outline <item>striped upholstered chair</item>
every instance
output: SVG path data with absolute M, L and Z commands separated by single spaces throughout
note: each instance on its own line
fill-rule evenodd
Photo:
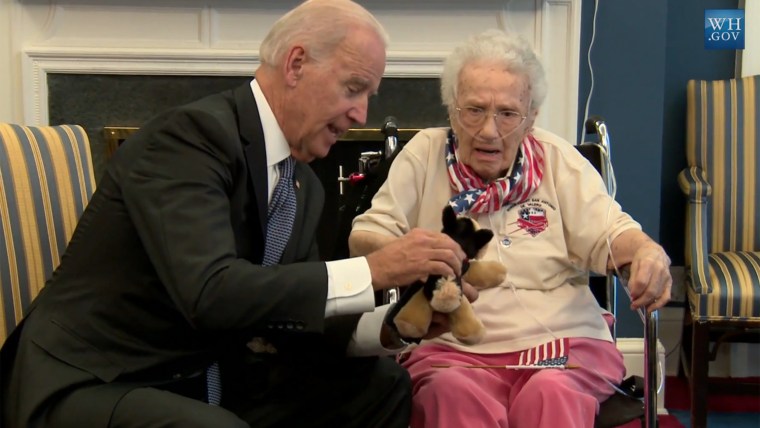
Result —
M 59 263 L 62 254 L 86 205 L 95 188 L 95 183 L 88 139 L 82 127 L 69 125 L 33 127 L 0 123 L 0 345 L 5 340 Z
M 679 185 L 688 198 L 686 237 L 687 293 L 688 302 L 683 341 L 685 369 L 690 382 L 692 427 L 699 428 L 706 425 L 709 360 L 715 358 L 717 347 L 709 350 L 709 342 L 756 340 L 760 330 L 760 176 L 757 169 L 760 164 L 760 75 L 746 78 L 715 81 L 689 81 L 687 87 L 687 122 L 686 145 L 688 167 L 678 175 Z M 715 391 L 721 385 L 710 384 L 709 389 Z M 728 387 L 736 391 L 739 385 L 732 383 Z

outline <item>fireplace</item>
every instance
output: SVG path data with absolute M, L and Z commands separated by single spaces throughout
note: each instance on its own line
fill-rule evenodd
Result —
M 12 108 L 18 121 L 31 125 L 56 124 L 69 117 L 68 108 L 79 101 L 60 97 L 59 86 L 72 85 L 67 96 L 94 89 L 92 109 L 109 116 L 107 125 L 136 125 L 166 107 L 235 85 L 251 76 L 258 63 L 258 46 L 271 24 L 297 1 L 194 0 L 180 3 L 172 0 L 52 0 L 44 2 L 18 2 L 7 33 L 12 34 L 10 78 L 0 83 L 0 98 L 14 100 Z M 415 100 L 416 93 L 407 91 L 405 80 L 414 88 L 421 83 L 424 96 L 417 105 L 424 111 L 415 112 L 425 119 L 425 123 L 412 123 L 399 116 L 402 126 L 416 127 L 441 123 L 446 119 L 437 112 L 435 81 L 440 73 L 443 58 L 466 37 L 487 28 L 500 28 L 519 33 L 532 43 L 543 59 L 547 71 L 550 91 L 536 123 L 574 142 L 577 135 L 578 83 L 580 60 L 580 0 L 429 0 L 414 2 L 403 0 L 366 0 L 361 3 L 374 13 L 390 34 L 384 83 L 377 101 L 380 107 L 392 97 Z M 375 126 L 387 114 L 401 115 L 395 106 L 393 110 L 371 107 L 369 126 Z M 141 91 L 155 91 L 155 98 L 149 106 L 140 108 L 133 96 Z M 101 156 L 101 142 L 96 138 L 95 156 Z M 132 111 L 134 116 L 124 116 L 125 111 Z
M 248 81 L 248 77 L 95 75 L 48 74 L 49 115 L 52 123 L 75 123 L 84 126 L 90 140 L 96 179 L 101 178 L 110 156 L 127 137 L 154 115 L 173 106 L 192 101 L 208 94 L 235 87 Z M 384 138 L 379 128 L 388 114 L 396 117 L 399 127 L 399 141 L 408 141 L 419 128 L 447 125 L 446 111 L 441 104 L 438 88 L 438 78 L 389 78 L 382 82 L 378 95 L 372 98 L 366 127 L 352 129 L 339 140 L 325 159 L 316 160 L 310 165 L 324 185 L 326 201 L 318 234 L 319 248 L 323 259 L 331 259 L 335 251 L 336 222 L 346 198 L 352 190 L 350 183 L 343 182 L 339 177 L 347 177 L 359 169 L 359 159 L 362 153 L 383 151 Z
M 196 100 L 206 95 L 235 87 L 251 79 L 246 76 L 165 76 L 75 74 L 49 73 L 48 77 L 48 112 L 51 124 L 72 123 L 82 125 L 86 130 L 91 143 L 94 168 L 97 180 L 101 176 L 110 150 L 106 142 L 105 127 L 138 127 L 156 114 L 172 107 Z M 381 83 L 378 95 L 371 98 L 367 123 L 364 128 L 379 128 L 388 115 L 396 116 L 400 128 L 418 128 L 447 125 L 447 114 L 440 100 L 438 78 L 385 78 Z
M 297 2 L 218 0 L 195 0 L 178 3 L 172 0 L 110 0 L 106 1 L 52 0 L 45 2 L 21 2 L 15 5 L 18 19 L 11 20 L 9 33 L 14 35 L 12 49 L 14 75 L 0 86 L 0 95 L 11 94 L 20 99 L 18 115 L 26 125 L 72 123 L 84 125 L 91 142 L 96 178 L 102 177 L 109 153 L 104 132 L 106 127 L 137 127 L 161 111 L 225 89 L 233 88 L 250 79 L 258 63 L 258 45 L 273 22 Z M 360 2 L 374 13 L 390 34 L 385 74 L 378 95 L 371 100 L 366 128 L 377 129 L 388 115 L 396 116 L 400 127 L 414 129 L 447 124 L 446 113 L 440 102 L 438 79 L 443 58 L 466 37 L 487 28 L 500 28 L 518 32 L 531 42 L 543 58 L 548 74 L 550 91 L 536 125 L 548 128 L 571 141 L 576 139 L 580 29 L 580 0 L 427 0 L 413 3 L 406 0 L 367 0 Z M 335 176 L 328 181 L 323 180 L 328 197 L 338 192 L 338 166 L 347 174 L 357 167 L 357 152 L 376 149 L 382 138 L 357 141 L 341 141 L 322 165 L 312 165 Z

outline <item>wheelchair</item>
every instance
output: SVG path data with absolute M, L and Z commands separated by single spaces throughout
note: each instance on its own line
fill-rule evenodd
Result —
M 601 404 L 595 423 L 595 428 L 612 428 L 639 418 L 642 428 L 656 428 L 658 424 L 657 416 L 658 368 L 657 354 L 658 326 L 658 311 L 648 314 L 640 309 L 639 314 L 644 325 L 645 361 L 644 376 L 631 376 L 624 381 L 613 395 Z M 383 149 L 362 153 L 358 161 L 358 171 L 346 177 L 339 177 L 338 180 L 350 186 L 340 205 L 339 212 L 337 238 L 332 260 L 349 257 L 348 240 L 354 218 L 369 208 L 373 197 L 386 178 L 391 164 L 403 147 L 406 141 L 399 139 L 398 127 L 395 118 L 389 116 L 380 130 L 384 139 Z M 600 116 L 589 117 L 585 124 L 586 135 L 593 138 L 575 146 L 579 151 L 598 171 L 607 186 L 608 192 L 613 192 L 614 178 L 611 172 L 610 155 L 610 139 L 606 124 Z M 616 316 L 618 282 L 626 287 L 628 270 L 624 268 L 619 272 L 601 276 L 591 275 L 589 281 L 591 289 L 599 304 Z M 402 290 L 392 289 L 375 293 L 376 305 L 396 303 Z M 616 330 L 613 323 L 613 339 L 617 339 Z

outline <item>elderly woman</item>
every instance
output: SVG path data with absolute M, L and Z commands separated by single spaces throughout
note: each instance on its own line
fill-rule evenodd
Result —
M 447 204 L 495 232 L 484 259 L 501 261 L 509 272 L 506 280 L 498 287 L 482 290 L 473 307 L 487 329 L 483 341 L 467 347 L 448 334 L 423 342 L 413 349 L 404 363 L 411 375 L 414 387 L 412 427 L 502 427 L 521 428 L 592 427 L 600 402 L 609 397 L 624 375 L 623 359 L 612 340 L 606 314 L 597 303 L 588 286 L 586 271 L 603 272 L 630 263 L 632 307 L 656 311 L 670 299 L 669 257 L 608 194 L 596 170 L 567 142 L 552 133 L 532 127 L 547 90 L 543 68 L 530 46 L 518 37 L 492 29 L 468 40 L 447 58 L 441 80 L 441 94 L 450 116 L 450 127 L 421 130 L 405 147 L 394 162 L 386 181 L 373 200 L 371 209 L 355 219 L 349 245 L 354 254 L 368 254 L 416 228 L 441 230 L 441 209 Z M 576 369 L 541 369 L 465 368 L 472 365 L 543 365 L 547 364 L 580 366 Z

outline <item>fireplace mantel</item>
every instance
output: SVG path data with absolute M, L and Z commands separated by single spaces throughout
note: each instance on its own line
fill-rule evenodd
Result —
M 275 19 L 298 2 L 294 1 L 236 0 L 47 0 L 16 0 L 7 13 L 12 63 L 11 78 L 0 84 L 0 93 L 17 100 L 10 109 L 21 109 L 20 115 L 26 124 L 47 124 L 47 73 L 230 76 L 251 75 L 259 62 L 258 45 Z M 517 31 L 531 41 L 544 60 L 549 80 L 549 95 L 536 125 L 550 129 L 571 141 L 575 141 L 578 104 L 580 0 L 369 0 L 360 2 L 373 12 L 391 35 L 386 72 L 387 77 L 438 77 L 444 57 L 454 46 L 471 34 L 494 27 Z

